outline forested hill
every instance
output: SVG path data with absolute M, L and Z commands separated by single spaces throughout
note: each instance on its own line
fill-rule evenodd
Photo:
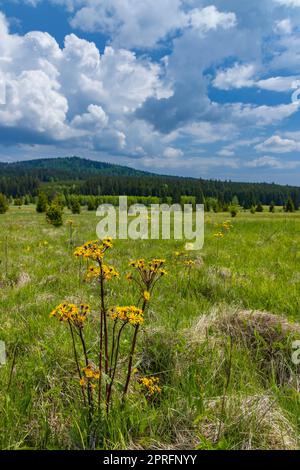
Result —
M 153 174 L 118 165 L 88 160 L 77 157 L 43 159 L 11 163 L 0 163 L 0 192 L 10 196 L 36 195 L 40 189 L 50 192 L 62 192 L 66 194 L 101 195 L 154 196 L 162 198 L 172 197 L 173 202 L 179 202 L 182 196 L 194 196 L 197 202 L 203 202 L 205 198 L 216 198 L 222 203 L 230 203 L 235 195 L 243 206 L 248 207 L 259 202 L 266 204 L 274 203 L 278 205 L 284 205 L 289 197 L 293 199 L 295 206 L 299 208 L 300 196 L 300 188 L 263 183 L 246 183 L 167 176 Z
M 149 173 L 140 171 L 124 166 L 85 159 L 74 156 L 74 157 L 40 159 L 16 162 L 12 163 L 0 163 L 0 176 L 23 176 L 28 175 L 38 177 L 41 182 L 53 181 L 84 180 L 92 176 L 98 175 L 121 176 L 141 176 Z

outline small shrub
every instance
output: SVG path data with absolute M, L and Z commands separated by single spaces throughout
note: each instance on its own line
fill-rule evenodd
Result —
M 44 213 L 47 211 L 48 203 L 48 199 L 45 193 L 41 192 L 40 192 L 38 196 L 37 206 L 36 207 L 36 211 L 39 213 Z
M 73 214 L 80 214 L 81 210 L 80 202 L 78 198 L 75 197 L 70 200 L 70 208 Z
M 264 210 L 262 204 L 259 202 L 256 208 L 256 212 L 258 213 L 262 213 Z
M 269 212 L 271 213 L 275 213 L 275 207 L 274 203 L 271 203 L 269 207 Z
M 6 196 L 2 194 L 0 194 L 0 214 L 2 214 L 6 213 L 9 207 L 8 204 Z
M 288 212 L 293 213 L 295 211 L 295 207 L 292 199 L 290 198 L 288 198 L 288 199 L 285 206 L 285 212 Z
M 232 217 L 235 218 L 237 216 L 238 212 L 238 207 L 236 206 L 230 206 L 229 209 L 229 211 Z
M 14 201 L 14 206 L 22 207 L 21 206 L 23 205 L 23 201 L 22 198 L 16 198 Z
M 62 216 L 63 212 L 62 207 L 54 203 L 52 203 L 48 208 L 46 214 L 46 216 L 47 222 L 54 226 L 58 227 L 62 225 L 63 224 L 63 220 Z

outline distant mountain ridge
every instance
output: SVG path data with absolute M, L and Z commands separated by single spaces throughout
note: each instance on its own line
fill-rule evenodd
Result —
M 194 197 L 197 202 L 206 202 L 210 197 L 219 201 L 222 207 L 237 198 L 242 207 L 249 208 L 256 205 L 260 202 L 265 205 L 273 204 L 283 206 L 290 197 L 297 209 L 300 205 L 300 187 L 263 183 L 237 182 L 187 177 L 161 175 L 144 171 L 137 170 L 129 167 L 75 157 L 47 158 L 7 163 L 0 163 L 0 192 L 8 196 L 19 197 L 27 195 L 36 196 L 41 189 L 50 194 L 60 193 L 69 194 L 93 195 L 98 196 L 103 195 L 154 196 L 165 202 L 169 196 L 174 203 L 180 203 L 182 197 Z
M 15 175 L 20 176 L 26 175 L 37 176 L 41 181 L 56 180 L 84 180 L 90 177 L 99 175 L 116 176 L 139 176 L 154 175 L 150 173 L 138 170 L 125 166 L 109 163 L 91 160 L 73 156 L 74 157 L 47 158 L 6 163 L 0 162 L 0 176 L 11 176 Z

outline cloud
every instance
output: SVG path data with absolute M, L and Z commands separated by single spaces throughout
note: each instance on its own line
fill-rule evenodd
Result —
M 205 157 L 193 156 L 188 158 L 180 159 L 168 160 L 155 157 L 148 156 L 141 159 L 141 162 L 144 168 L 148 169 L 150 168 L 158 170 L 168 171 L 174 173 L 183 173 L 187 170 L 191 170 L 194 177 L 200 176 L 204 173 L 211 169 L 218 169 L 223 168 L 238 169 L 240 165 L 239 159 L 231 158 L 209 157 Z
M 276 20 L 275 27 L 275 32 L 277 32 L 279 34 L 291 34 L 293 29 L 292 23 L 290 19 L 291 18 L 285 18 L 285 19 L 277 21 Z
M 298 75 L 269 77 L 265 79 L 257 79 L 258 71 L 255 64 L 242 64 L 236 63 L 233 67 L 226 69 L 218 70 L 215 78 L 212 83 L 213 86 L 218 89 L 227 91 L 235 89 L 248 88 L 257 88 L 270 91 L 283 92 L 291 92 L 300 87 L 300 76 Z
M 220 27 L 226 29 L 233 27 L 236 23 L 236 15 L 232 12 L 221 12 L 213 4 L 203 8 L 188 8 L 188 3 L 183 0 L 162 0 L 158 1 L 147 0 L 49 0 L 56 4 L 65 5 L 72 14 L 70 22 L 73 27 L 88 32 L 98 32 L 109 35 L 114 46 L 125 48 L 151 48 L 155 46 L 161 41 L 184 29 L 193 28 L 201 32 L 206 32 Z M 35 7 L 41 0 L 24 0 Z
M 164 151 L 163 155 L 168 159 L 174 159 L 179 158 L 183 156 L 183 154 L 182 150 L 175 148 L 171 147 L 167 147 Z
M 5 16 L 0 13 L 0 30 L 1 78 L 5 81 L 6 103 L 0 107 L 0 127 L 5 135 L 4 141 L 23 142 L 59 142 L 63 144 L 71 143 L 96 150 L 107 149 L 118 151 L 124 150 L 127 145 L 130 152 L 130 143 L 127 139 L 122 121 L 126 121 L 135 110 L 149 97 L 169 96 L 170 91 L 164 88 L 160 80 L 160 66 L 142 58 L 138 59 L 134 53 L 128 50 L 106 47 L 102 56 L 94 44 L 73 34 L 66 36 L 63 48 L 60 48 L 54 38 L 47 33 L 37 32 L 30 32 L 23 36 L 10 34 Z
M 300 7 L 300 0 L 276 0 L 274 1 L 281 5 L 291 7 Z
M 237 89 L 245 87 L 251 87 L 255 85 L 254 77 L 256 69 L 254 64 L 246 64 L 244 65 L 236 63 L 233 67 L 225 70 L 221 70 L 217 72 L 216 78 L 212 81 L 213 86 L 219 89 L 225 90 L 229 90 L 235 88 Z
M 214 177 L 220 165 L 231 170 L 227 175 L 238 175 L 247 164 L 251 148 L 266 155 L 270 153 L 298 153 L 298 138 L 287 135 L 289 129 L 297 130 L 299 104 L 290 102 L 289 96 L 300 87 L 300 34 L 297 25 L 300 20 L 300 8 L 287 9 L 299 5 L 296 1 L 271 0 L 244 2 L 233 0 L 202 0 L 71 0 L 26 0 L 33 6 L 48 2 L 66 7 L 65 19 L 77 34 L 67 34 L 62 46 L 49 33 L 31 31 L 23 36 L 9 33 L 7 22 L 2 15 L 0 22 L 0 73 L 6 79 L 7 104 L 0 106 L 0 135 L 3 143 L 32 143 L 62 149 L 73 148 L 75 153 L 110 159 L 131 161 L 148 168 L 155 167 L 194 175 L 193 165 Z M 252 168 L 276 170 L 286 162 L 269 156 L 249 161 Z M 90 40 L 80 38 L 79 36 L 98 38 L 101 50 Z
M 221 149 L 218 153 L 219 156 L 223 156 L 227 157 L 234 156 L 234 152 L 231 150 L 227 148 L 222 148 L 224 149 Z
M 227 105 L 228 109 L 232 112 L 232 116 L 236 119 L 248 124 L 256 123 L 256 125 L 265 126 L 276 124 L 298 112 L 300 106 L 300 102 L 294 102 L 296 103 L 285 104 L 274 106 L 266 106 L 268 105 L 257 106 L 239 103 Z
M 288 170 L 295 169 L 300 167 L 300 161 L 282 161 L 275 157 L 268 156 L 265 156 L 258 158 L 248 162 L 245 166 L 251 168 L 269 168 L 277 170 Z
M 257 151 L 264 152 L 269 152 L 281 154 L 285 153 L 298 152 L 300 151 L 300 142 L 290 139 L 283 139 L 278 135 L 274 135 L 260 144 L 255 147 Z
M 296 89 L 300 87 L 300 76 L 286 76 L 284 77 L 278 76 L 276 77 L 271 77 L 267 79 L 260 80 L 255 83 L 255 86 L 262 89 L 271 91 L 282 92 L 291 92 Z
M 231 12 L 221 12 L 213 5 L 200 9 L 194 9 L 188 13 L 189 23 L 193 28 L 201 30 L 205 32 L 216 29 L 220 27 L 226 29 L 234 27 L 236 25 L 237 21 L 235 13 Z

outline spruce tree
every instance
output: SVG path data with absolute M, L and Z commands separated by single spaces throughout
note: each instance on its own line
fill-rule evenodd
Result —
M 6 213 L 9 207 L 8 204 L 6 196 L 2 194 L 0 194 L 0 214 L 2 214 Z
M 285 208 L 285 212 L 289 212 L 291 213 L 295 211 L 295 209 L 293 201 L 291 198 L 292 197 L 289 197 L 286 203 Z
M 37 206 L 36 207 L 36 211 L 39 213 L 44 213 L 47 211 L 48 203 L 48 199 L 45 193 L 41 192 L 40 192 L 38 196 Z

